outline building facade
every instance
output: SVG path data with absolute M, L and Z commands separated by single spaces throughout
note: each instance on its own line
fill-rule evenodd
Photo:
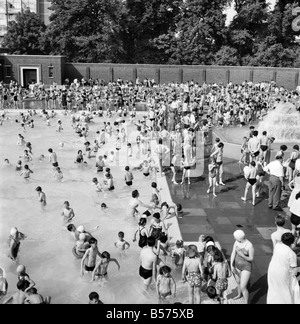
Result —
M 7 31 L 7 27 L 9 22 L 15 20 L 17 14 L 23 10 L 29 9 L 32 13 L 33 12 L 40 14 L 41 19 L 45 24 L 49 24 L 49 17 L 51 13 L 49 9 L 50 5 L 51 5 L 50 1 L 44 0 L 0 0 L 0 44 L 2 41 L 4 36 Z

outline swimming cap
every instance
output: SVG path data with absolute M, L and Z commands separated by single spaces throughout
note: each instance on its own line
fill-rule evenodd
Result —
M 16 271 L 18 272 L 16 273 L 22 273 L 26 271 L 26 269 L 24 265 L 20 265 L 18 266 Z
M 79 236 L 79 240 L 80 240 L 84 241 L 86 239 L 86 235 L 83 233 L 82 232 Z
M 18 231 L 19 230 L 15 227 L 13 227 L 12 229 L 11 227 L 10 234 L 12 236 L 14 236 Z
M 238 241 L 240 241 L 246 238 L 244 237 L 246 236 L 244 232 L 242 230 L 238 230 L 233 233 L 234 238 Z
M 210 241 L 206 243 L 206 247 L 213 246 L 215 246 L 214 242 Z
M 80 225 L 79 227 L 78 225 L 77 231 L 82 233 L 82 232 L 86 231 L 85 230 L 84 226 Z

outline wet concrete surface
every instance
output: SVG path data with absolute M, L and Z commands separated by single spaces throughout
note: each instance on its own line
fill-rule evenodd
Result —
M 224 159 L 224 175 L 223 180 L 226 186 L 219 186 L 216 192 L 217 196 L 215 199 L 212 194 L 207 194 L 208 184 L 207 166 L 208 162 L 208 154 L 206 154 L 205 163 L 205 172 L 202 177 L 192 178 L 190 186 L 187 181 L 182 185 L 176 185 L 171 182 L 171 172 L 166 172 L 167 179 L 172 199 L 176 203 L 182 204 L 184 213 L 182 218 L 179 219 L 179 224 L 183 240 L 189 242 L 196 242 L 201 234 L 212 236 L 215 240 L 219 241 L 226 256 L 229 260 L 234 242 L 233 232 L 240 228 L 246 233 L 247 239 L 251 241 L 255 249 L 255 254 L 252 273 L 249 286 L 250 297 L 249 301 L 253 304 L 265 304 L 267 291 L 267 271 L 272 255 L 272 242 L 270 236 L 272 232 L 276 229 L 274 224 L 275 218 L 279 212 L 268 208 L 268 194 L 267 177 L 265 180 L 265 188 L 263 197 L 257 199 L 257 203 L 254 207 L 251 202 L 251 194 L 249 191 L 247 203 L 240 199 L 244 194 L 246 181 L 241 173 L 243 166 L 240 166 L 237 160 L 229 159 Z M 181 181 L 182 173 L 178 172 L 176 180 L 179 184 Z M 287 192 L 283 202 L 282 208 L 287 204 L 288 194 Z M 291 228 L 290 220 L 287 220 L 285 228 Z M 208 145 L 205 151 L 209 152 L 210 147 Z

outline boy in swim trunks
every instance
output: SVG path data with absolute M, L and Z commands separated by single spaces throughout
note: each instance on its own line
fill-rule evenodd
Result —
M 120 266 L 119 262 L 115 259 L 110 257 L 110 254 L 107 252 L 105 251 L 101 254 L 101 258 L 96 265 L 93 271 L 91 281 L 93 281 L 95 280 L 95 276 L 99 277 L 99 279 L 103 279 L 108 276 L 107 272 L 107 269 L 110 262 L 113 262 L 117 264 L 118 268 L 118 270 L 120 270 Z
M 84 274 L 84 270 L 87 272 L 93 272 L 95 268 L 97 255 L 98 256 L 101 258 L 102 258 L 102 256 L 98 249 L 97 245 L 97 241 L 95 238 L 91 238 L 89 242 L 91 246 L 85 253 L 85 254 L 82 259 L 81 264 L 81 269 L 80 273 L 82 277 Z
M 75 216 L 74 212 L 72 208 L 70 208 L 70 203 L 67 201 L 65 201 L 63 207 L 64 205 L 63 212 L 61 214 L 64 218 L 64 222 L 66 223 L 70 223 Z
M 129 249 L 130 245 L 124 238 L 124 231 L 123 233 L 122 231 L 118 233 L 118 237 L 119 239 L 118 241 L 114 243 L 115 247 L 119 250 L 119 253 L 120 257 L 125 255 L 125 251 Z
M 20 176 L 23 176 L 25 180 L 29 180 L 30 178 L 30 174 L 34 172 L 28 167 L 30 166 L 26 165 L 25 164 L 24 169 L 20 174 Z
M 63 174 L 60 168 L 61 167 L 56 167 L 54 174 L 54 177 L 57 181 L 62 182 L 63 178 Z
M 46 196 L 44 192 L 43 192 L 41 187 L 39 185 L 36 189 L 36 190 L 38 193 L 38 200 L 41 204 L 41 207 L 45 207 L 47 203 L 46 202 Z
M 130 170 L 129 166 L 126 166 L 125 169 L 126 173 L 125 174 L 125 182 L 127 186 L 132 186 L 133 182 L 132 183 L 133 179 L 133 175 L 131 171 Z

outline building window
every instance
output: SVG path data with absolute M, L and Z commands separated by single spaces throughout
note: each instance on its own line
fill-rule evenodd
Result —
M 11 66 L 5 66 L 5 77 L 7 78 L 11 78 L 12 76 Z
M 54 67 L 52 66 L 50 66 L 48 67 L 49 71 L 49 78 L 54 78 Z

